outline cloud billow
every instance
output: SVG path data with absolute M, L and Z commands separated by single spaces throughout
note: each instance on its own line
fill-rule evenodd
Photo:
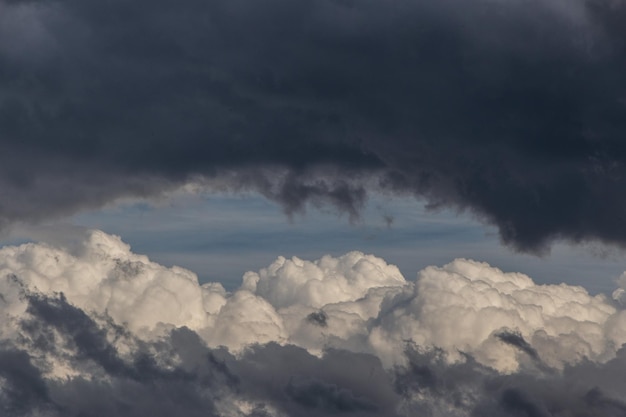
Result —
M 520 250 L 540 252 L 554 239 L 580 241 L 595 239 L 623 246 L 626 239 L 624 212 L 626 106 L 625 45 L 626 9 L 624 2 L 599 0 L 467 1 L 402 0 L 397 2 L 320 0 L 252 2 L 241 0 L 188 1 L 177 5 L 164 1 L 5 1 L 0 2 L 0 190 L 3 195 L 0 214 L 3 223 L 37 220 L 98 206 L 122 196 L 152 196 L 191 181 L 202 181 L 211 188 L 252 189 L 282 203 L 287 211 L 301 210 L 307 202 L 333 205 L 356 217 L 370 190 L 424 197 L 433 205 L 467 210 L 497 227 L 504 242 Z
M 177 267 L 167 268 L 133 252 L 119 238 L 92 230 L 71 247 L 34 243 L 0 249 L 0 414 L 7 417 L 56 416 L 169 416 L 270 417 L 343 415 L 348 416 L 403 416 L 428 415 L 445 417 L 590 415 L 608 417 L 623 415 L 626 365 L 626 309 L 604 295 L 590 296 L 583 288 L 565 285 L 537 285 L 524 274 L 503 272 L 484 263 L 461 259 L 440 267 L 425 267 L 414 281 L 406 281 L 395 267 L 379 258 L 357 252 L 311 261 L 281 258 L 257 272 L 247 272 L 240 288 L 228 294 L 219 283 L 199 284 L 194 273 Z

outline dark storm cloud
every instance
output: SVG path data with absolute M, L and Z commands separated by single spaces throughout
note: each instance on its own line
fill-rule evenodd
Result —
M 150 196 L 200 176 L 217 188 L 254 189 L 282 203 L 288 212 L 302 209 L 306 203 L 331 204 L 356 216 L 369 188 L 428 198 L 432 206 L 449 206 L 467 210 L 498 227 L 504 242 L 523 250 L 540 251 L 553 239 L 592 240 L 626 244 L 626 174 L 626 77 L 625 72 L 626 2 L 605 0 L 401 1 L 277 0 L 254 2 L 243 0 L 129 1 L 59 0 L 0 1 L 0 216 L 4 222 L 31 220 L 68 213 L 128 195 Z

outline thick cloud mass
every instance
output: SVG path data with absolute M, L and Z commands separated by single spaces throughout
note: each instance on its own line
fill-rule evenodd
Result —
M 619 0 L 401 0 L 397 1 L 279 0 L 256 2 L 245 0 L 128 1 L 64 0 L 0 0 L 0 219 L 4 223 L 66 214 L 128 195 L 149 196 L 194 180 L 211 188 L 254 189 L 282 203 L 288 211 L 301 209 L 307 202 L 331 204 L 356 216 L 368 189 L 425 197 L 432 204 L 466 209 L 498 227 L 503 240 L 521 250 L 540 251 L 553 239 L 583 240 L 596 239 L 621 245 L 626 242 L 625 200 L 626 67 L 626 2 Z
M 626 313 L 622 305 L 624 288 L 617 288 L 614 301 L 604 296 L 590 296 L 583 288 L 564 285 L 538 285 L 521 273 L 505 273 L 484 263 L 460 259 L 442 267 L 429 267 L 421 271 L 415 281 L 406 281 L 395 267 L 371 255 L 353 252 L 337 258 L 327 256 L 315 261 L 279 258 L 267 268 L 245 274 L 241 288 L 229 294 L 217 283 L 199 285 L 194 273 L 180 268 L 166 268 L 136 254 L 118 238 L 95 230 L 68 247 L 33 243 L 0 249 L 0 413 L 4 416 L 261 416 L 438 416 L 442 417 L 517 416 L 622 416 L 626 411 L 624 373 L 626 369 Z

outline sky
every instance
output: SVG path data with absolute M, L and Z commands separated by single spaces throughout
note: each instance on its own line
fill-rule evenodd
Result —
M 338 256 L 353 250 L 377 255 L 399 267 L 405 277 L 413 279 L 422 268 L 431 265 L 442 265 L 460 257 L 481 260 L 506 271 L 523 272 L 541 284 L 558 284 L 562 282 L 584 286 L 589 292 L 610 294 L 616 287 L 616 281 L 624 271 L 624 251 L 605 245 L 596 244 L 576 245 L 565 243 L 554 244 L 549 253 L 541 255 L 520 253 L 502 245 L 494 227 L 488 227 L 468 214 L 447 209 L 429 210 L 422 201 L 411 198 L 388 198 L 373 196 L 366 204 L 359 220 L 350 221 L 346 215 L 335 210 L 310 208 L 305 212 L 288 217 L 277 203 L 269 201 L 256 193 L 236 194 L 197 194 L 181 191 L 160 200 L 120 202 L 107 208 L 82 212 L 73 216 L 37 225 L 19 225 L 6 232 L 3 244 L 17 244 L 30 241 L 57 242 L 77 228 L 99 229 L 122 237 L 136 252 L 148 255 L 150 259 L 166 266 L 177 265 L 195 271 L 201 283 L 220 282 L 229 290 L 237 289 L 245 272 L 254 271 L 272 262 L 278 255 L 306 259 L 317 259 L 327 254 Z
M 0 414 L 10 416 L 408 416 L 625 416 L 626 326 L 626 194 L 626 1 L 620 0 L 185 0 L 175 3 L 162 0 L 0 0 Z

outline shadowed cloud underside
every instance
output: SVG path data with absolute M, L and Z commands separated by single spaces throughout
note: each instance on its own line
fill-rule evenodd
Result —
M 542 252 L 555 238 L 573 241 L 599 240 L 623 246 L 626 241 L 626 167 L 626 77 L 625 72 L 626 2 L 602 0 L 463 1 L 405 0 L 394 1 L 274 0 L 260 3 L 241 0 L 189 0 L 175 4 L 166 1 L 4 0 L 0 2 L 0 167 L 0 222 L 36 221 L 99 206 L 124 196 L 150 197 L 194 181 L 211 190 L 253 190 L 281 203 L 288 213 L 303 209 L 307 203 L 331 205 L 357 218 L 370 190 L 425 198 L 432 205 L 467 210 L 497 227 L 504 242 L 521 251 Z

